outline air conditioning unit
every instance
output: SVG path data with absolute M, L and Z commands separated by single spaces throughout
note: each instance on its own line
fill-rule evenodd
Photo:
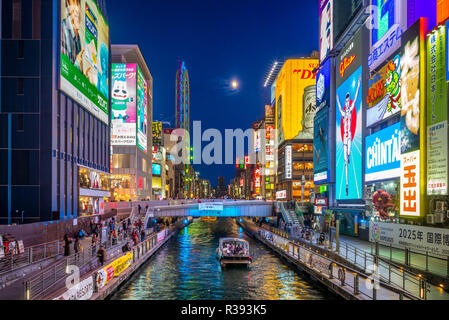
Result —
M 435 224 L 435 215 L 429 214 L 428 216 L 427 214 L 426 220 L 427 218 L 427 223 L 430 224 Z
M 445 219 L 445 215 L 442 213 L 439 213 L 435 214 L 435 223 L 441 224 L 444 223 Z

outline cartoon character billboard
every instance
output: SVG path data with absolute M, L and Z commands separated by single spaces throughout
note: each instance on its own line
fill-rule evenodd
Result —
M 371 77 L 368 83 L 368 93 L 366 101 L 367 105 L 367 127 L 372 126 L 383 120 L 384 120 L 401 111 L 401 58 L 399 54 L 390 61 Z
M 108 124 L 109 78 L 109 26 L 94 0 L 60 0 L 61 8 L 60 79 L 60 89 L 104 123 Z
M 336 188 L 336 200 L 353 200 L 362 199 L 362 126 L 363 122 L 362 113 L 362 65 L 337 88 L 336 95 Z
M 112 87 L 112 138 L 111 136 L 112 145 L 125 145 L 129 146 L 136 145 L 136 107 L 137 68 L 137 64 L 112 64 Z

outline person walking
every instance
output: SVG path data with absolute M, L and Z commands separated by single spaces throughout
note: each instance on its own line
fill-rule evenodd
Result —
M 72 241 L 71 240 L 68 235 L 69 234 L 65 234 L 64 237 L 64 256 L 70 256 L 70 245 Z
M 146 237 L 145 232 L 143 229 L 141 232 L 141 241 L 142 243 L 145 239 L 145 235 Z
M 76 235 L 75 238 L 74 244 L 74 248 L 75 254 L 79 253 L 80 249 L 80 239 L 78 235 Z
M 97 256 L 102 267 L 104 265 L 106 254 L 106 252 L 103 246 L 101 246 L 97 253 Z

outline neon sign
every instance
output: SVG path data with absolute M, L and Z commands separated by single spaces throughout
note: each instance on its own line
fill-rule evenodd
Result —
M 344 59 L 340 64 L 340 74 L 343 79 L 346 71 L 349 67 L 354 61 L 356 59 L 356 55 L 352 55 L 352 56 L 348 58 L 344 58 Z

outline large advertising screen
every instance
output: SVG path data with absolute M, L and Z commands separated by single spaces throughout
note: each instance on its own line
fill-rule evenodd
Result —
M 368 64 L 370 71 L 374 70 L 384 62 L 391 55 L 401 47 L 401 35 L 407 28 L 407 1 L 399 0 L 371 0 L 372 13 L 370 18 L 371 38 L 370 53 L 368 57 Z
M 334 39 L 334 43 L 336 43 L 342 34 L 357 14 L 363 7 L 363 0 L 333 0 L 333 9 Z
M 315 117 L 314 126 L 314 182 L 329 182 L 329 168 L 328 155 L 329 151 L 328 140 L 329 130 L 328 108 L 324 108 L 317 113 Z
M 447 103 L 448 95 L 448 85 L 446 81 L 446 26 L 441 26 L 429 33 L 427 40 L 427 180 L 427 195 L 447 195 L 448 191 L 447 187 L 448 177 L 448 107 Z
M 152 136 L 153 136 L 152 140 L 153 146 L 162 146 L 163 136 L 162 126 L 162 122 L 158 121 L 153 121 L 152 124 Z
M 316 99 L 315 95 L 316 73 L 312 73 L 319 66 L 318 59 L 291 59 L 286 61 L 276 81 L 275 96 L 276 94 L 276 124 L 275 126 L 278 130 L 278 141 L 279 145 L 285 140 L 290 140 L 297 137 L 313 139 L 313 121 L 316 111 Z
M 336 130 L 336 200 L 351 200 L 362 199 L 362 126 L 363 122 L 362 113 L 362 65 L 341 85 L 337 88 L 337 92 Z
M 366 138 L 365 149 L 366 147 L 365 155 L 366 159 L 365 164 L 365 181 L 367 182 L 390 179 L 400 177 L 401 172 L 400 131 L 401 127 L 400 123 L 397 123 L 380 131 Z
M 137 106 L 136 102 L 137 76 L 137 64 L 112 64 L 112 112 L 112 135 L 111 139 L 112 145 L 125 146 L 132 146 L 136 145 L 136 120 Z
M 61 16 L 60 89 L 104 123 L 109 124 L 108 110 L 109 92 L 109 26 L 94 0 L 75 0 L 71 1 L 61 0 Z
M 373 126 L 379 122 L 389 118 L 401 111 L 401 57 L 398 53 L 392 60 L 387 62 L 384 66 L 369 79 L 368 84 L 368 92 L 366 101 L 367 105 L 367 127 Z
M 333 48 L 333 0 L 320 0 L 319 16 L 320 18 L 320 61 L 324 60 L 328 54 Z
M 139 67 L 137 67 L 137 146 L 146 153 L 148 148 L 147 143 L 147 130 L 148 124 L 147 120 L 148 114 L 148 86 L 141 71 Z

